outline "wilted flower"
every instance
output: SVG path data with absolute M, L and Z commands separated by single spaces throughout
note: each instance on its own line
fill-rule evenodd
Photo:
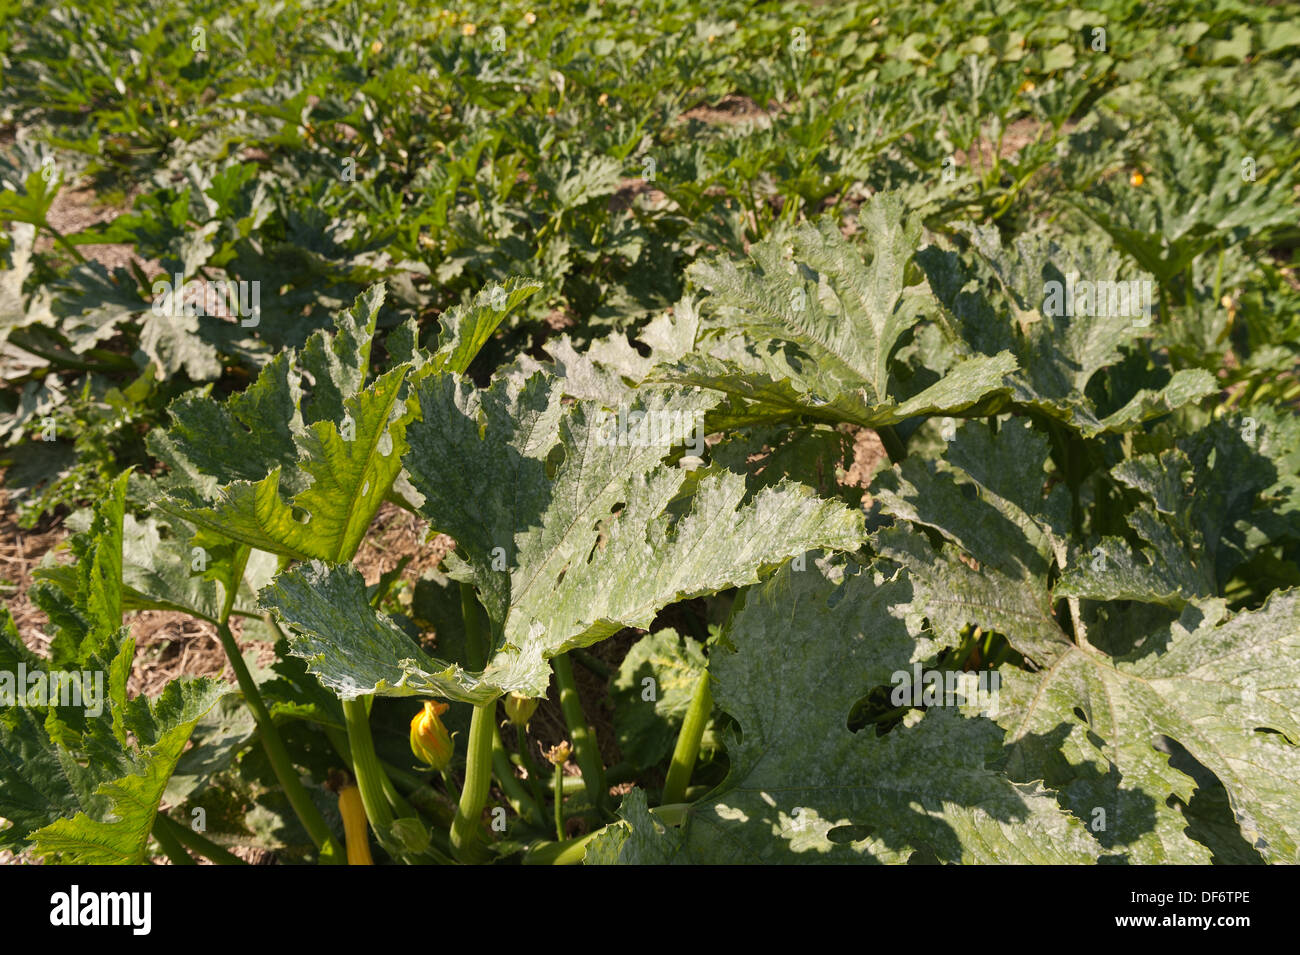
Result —
M 568 741 L 563 741 L 547 751 L 546 756 L 548 761 L 557 766 L 563 765 L 568 759 L 571 753 L 571 747 Z

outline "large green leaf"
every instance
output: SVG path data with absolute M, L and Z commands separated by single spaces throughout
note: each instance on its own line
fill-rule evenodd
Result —
M 182 612 L 216 623 L 224 610 L 228 579 L 238 568 L 243 549 L 235 545 L 218 549 L 194 546 L 193 530 L 178 521 L 167 523 L 151 517 L 139 521 L 128 514 L 124 527 L 123 605 L 126 610 L 162 609 Z M 276 572 L 277 561 L 274 555 L 254 550 L 245 557 L 237 595 L 231 609 L 238 614 L 257 615 L 257 591 Z
M 213 401 L 210 388 L 176 399 L 168 409 L 173 424 L 167 429 L 151 432 L 147 443 L 152 454 L 170 466 L 174 476 L 210 496 L 219 485 L 241 480 L 258 481 L 276 467 L 291 468 L 298 458 L 297 439 L 304 427 L 299 406 L 302 396 L 300 377 L 294 371 L 291 353 L 279 353 L 248 387 L 230 396 L 223 404 Z
M 618 812 L 621 823 L 607 826 L 598 832 L 587 846 L 583 861 L 584 865 L 647 864 L 670 864 L 680 850 L 681 840 L 680 835 L 650 814 L 645 791 L 635 787 L 624 798 Z
M 1015 403 L 1064 421 L 1089 436 L 1108 431 L 1132 431 L 1148 420 L 1212 394 L 1218 389 L 1213 376 L 1199 368 L 1151 373 L 1152 385 L 1129 394 L 1116 390 L 1110 395 L 1116 410 L 1104 415 L 1086 390 L 1096 374 L 1122 360 L 1124 349 L 1149 336 L 1154 318 L 1137 312 L 1131 299 L 1127 308 L 1093 305 L 1072 309 L 1050 305 L 1049 283 L 1057 283 L 1061 292 L 1074 281 L 1127 283 L 1146 279 L 1117 254 L 1088 246 L 1086 236 L 1070 242 L 1038 231 L 1020 235 L 1011 250 L 1003 247 L 997 228 L 979 225 L 968 229 L 983 270 L 965 265 L 957 253 L 930 246 L 917 255 L 932 288 L 953 321 L 952 334 L 978 355 L 1015 354 L 1019 367 L 1009 378 Z M 997 291 L 989 293 L 983 280 L 990 275 Z
M 76 562 L 70 565 L 48 564 L 34 572 L 33 598 L 54 624 L 57 632 L 50 648 L 55 662 L 79 661 L 93 654 L 110 651 L 122 622 L 123 533 L 129 473 L 123 473 L 110 486 L 106 495 L 94 510 L 88 528 L 70 538 L 69 548 Z
M 936 550 L 923 536 L 901 526 L 878 532 L 878 550 L 909 569 L 916 589 L 915 609 L 928 617 L 937 637 L 953 644 L 967 625 L 974 623 L 1003 633 L 1022 654 L 1035 660 L 1052 656 L 1067 639 L 1056 620 L 1048 585 L 1050 570 L 1065 562 L 1069 520 L 1068 492 L 1059 484 L 1044 494 L 1049 443 L 1024 420 L 1010 420 L 995 432 L 982 422 L 966 422 L 956 432 L 942 461 L 925 461 L 914 456 L 876 477 L 871 488 L 880 508 L 898 518 L 939 531 L 944 541 Z
M 482 704 L 498 694 L 484 679 L 510 683 L 510 674 L 471 675 L 458 665 L 431 658 L 396 624 L 370 607 L 363 579 L 352 566 L 330 566 L 317 561 L 279 576 L 261 594 L 262 605 L 274 610 L 295 633 L 290 640 L 292 652 L 306 661 L 309 670 L 344 700 L 371 694 L 395 696 L 438 695 Z
M 1262 609 L 1229 616 L 1220 601 L 1188 605 L 1176 622 L 1157 631 L 1141 650 L 1117 660 L 1083 645 L 1067 648 L 1038 675 L 1006 670 L 997 720 L 1008 730 L 1008 769 L 1016 778 L 1041 779 L 1062 792 L 1064 804 L 1093 828 L 1107 849 L 1136 863 L 1202 863 L 1210 860 L 1210 850 L 1187 837 L 1185 807 L 1197 788 L 1193 775 L 1176 767 L 1165 740 L 1174 740 L 1223 785 L 1242 836 L 1267 860 L 1300 862 L 1300 812 L 1293 797 L 1300 785 L 1300 595 L 1289 591 L 1274 595 Z
M 140 520 L 127 513 L 123 523 L 123 555 L 121 601 L 123 611 L 160 610 L 182 612 L 215 623 L 223 611 L 228 578 L 240 558 L 239 545 L 197 546 L 194 529 L 177 520 L 170 522 L 151 517 Z M 237 599 L 231 610 L 237 613 L 257 615 L 257 591 L 276 571 L 276 557 L 264 552 L 254 551 L 246 556 Z M 66 593 L 75 593 L 78 565 L 59 564 L 40 568 L 39 579 L 57 584 Z
M 189 684 L 171 683 L 156 705 L 136 706 L 138 719 L 133 728 L 148 733 L 149 745 L 132 754 L 133 772 L 101 783 L 95 793 L 107 802 L 107 811 L 91 815 L 83 811 L 70 818 L 60 818 L 31 834 L 35 854 L 69 864 L 141 864 L 147 861 L 147 850 L 154 821 L 167 784 L 198 720 L 227 692 L 226 686 L 216 681 L 202 680 Z M 133 653 L 133 645 L 123 653 Z
M 907 862 L 912 856 L 955 862 L 1079 863 L 1095 860 L 1097 847 L 1080 822 L 1061 811 L 1051 793 L 1034 784 L 1017 784 L 986 765 L 999 756 L 1003 734 L 990 719 L 960 715 L 955 708 L 934 708 L 879 737 L 871 727 L 853 733 L 846 725 L 856 702 L 876 686 L 892 684 L 896 671 L 909 671 L 917 644 L 902 617 L 913 596 L 907 580 L 876 580 L 869 571 L 847 576 L 819 564 L 801 572 L 786 568 L 770 581 L 750 590 L 727 635 L 736 650 L 715 649 L 710 661 L 717 705 L 736 719 L 739 730 L 726 738 L 730 772 L 719 788 L 689 808 L 675 861 L 707 863 Z M 617 861 L 657 861 L 624 842 Z M 609 855 L 602 846 L 594 859 Z
M 959 413 L 997 400 L 1008 391 L 1003 378 L 1016 367 L 1011 353 L 960 356 L 944 376 L 915 392 L 904 391 L 893 378 L 890 361 L 904 334 L 914 327 L 932 301 L 922 284 L 907 285 L 907 271 L 920 238 L 920 222 L 904 216 L 902 201 L 883 193 L 863 204 L 860 220 L 871 259 L 868 264 L 832 221 L 825 219 L 767 238 L 750 249 L 751 261 L 740 265 L 726 258 L 697 262 L 690 272 L 697 283 L 712 292 L 703 307 L 711 317 L 711 338 L 699 353 L 660 368 L 652 377 L 711 388 L 729 394 L 739 406 L 730 410 L 740 420 L 778 419 L 797 415 L 880 428 L 919 414 Z
M 301 559 L 318 558 L 336 562 L 350 559 L 401 469 L 401 452 L 408 415 L 404 404 L 399 401 L 408 369 L 401 366 L 380 377 L 372 386 L 344 400 L 344 419 L 313 423 L 301 441 L 304 457 L 299 467 L 311 483 L 287 503 L 280 493 L 280 471 L 278 467 L 258 483 L 236 482 L 218 490 L 213 507 L 183 510 L 185 520 L 255 548 Z
M 861 516 L 839 504 L 817 499 L 805 487 L 784 483 L 747 496 L 744 477 L 728 472 L 692 472 L 662 463 L 670 448 L 652 442 L 645 430 L 623 445 L 609 440 L 611 416 L 585 401 L 562 409 L 562 383 L 537 374 L 522 384 L 503 378 L 483 392 L 451 376 L 423 380 L 418 391 L 421 419 L 409 428 L 410 450 L 405 460 L 432 526 L 455 537 L 461 556 L 447 559 L 455 577 L 475 583 L 491 623 L 491 654 L 486 672 L 457 678 L 444 695 L 477 701 L 483 688 L 544 696 L 549 678 L 548 657 L 599 641 L 625 627 L 648 627 L 659 610 L 670 603 L 757 581 L 760 574 L 814 547 L 855 548 L 862 538 Z M 369 612 L 357 596 L 339 611 L 354 618 L 330 632 L 305 600 L 311 587 L 302 569 L 285 574 L 265 598 L 300 637 L 294 649 L 312 658 L 323 681 L 357 685 L 354 692 L 381 692 L 425 681 L 426 692 L 438 691 L 426 675 L 443 671 L 447 665 L 410 663 L 414 655 L 381 641 L 375 633 L 392 627 L 361 618 Z M 709 402 L 687 393 L 655 393 L 637 410 L 650 416 L 702 412 Z M 341 661 L 373 652 L 384 646 L 377 667 L 354 679 Z M 338 652 L 322 656 L 320 640 L 332 643 Z
M 335 334 L 314 333 L 296 362 L 287 357 L 271 364 L 248 391 L 221 407 L 200 399 L 185 399 L 171 408 L 176 425 L 153 443 L 153 449 L 196 486 L 178 488 L 163 506 L 218 540 L 225 538 L 261 550 L 296 558 L 337 562 L 351 559 L 378 509 L 401 472 L 406 427 L 415 412 L 409 398 L 408 378 L 421 378 L 446 369 L 463 370 L 509 311 L 539 288 L 539 283 L 517 278 L 479 293 L 470 305 L 449 310 L 435 352 L 427 354 L 416 345 L 414 326 L 406 326 L 394 347 L 405 359 L 367 385 L 369 352 L 385 290 L 377 285 L 359 297 L 353 307 L 335 315 Z M 235 465 L 251 438 L 258 438 L 259 452 Z
M 126 690 L 136 644 L 120 625 L 123 607 L 130 603 L 123 593 L 123 523 L 127 474 L 123 474 L 94 512 L 86 529 L 72 538 L 72 550 L 80 560 L 76 567 L 52 567 L 43 572 L 40 595 L 56 630 L 53 660 L 39 659 L 22 645 L 6 613 L 0 623 L 0 669 L 9 677 L 20 663 L 37 685 L 62 687 L 56 699 L 51 688 L 46 699 L 16 699 L 0 716 L 0 815 L 14 823 L 2 840 L 14 846 L 34 837 L 37 852 L 72 862 L 106 863 L 143 862 L 159 800 L 196 721 L 229 689 L 222 683 L 208 679 L 170 683 L 155 702 L 143 697 L 129 699 Z
M 1282 435 L 1271 421 L 1262 434 L 1245 439 L 1240 417 L 1217 420 L 1196 434 L 1178 440 L 1175 447 L 1158 454 L 1135 455 L 1110 469 L 1116 483 L 1141 495 L 1142 499 L 1126 520 L 1141 543 L 1137 546 L 1122 537 L 1109 536 L 1074 556 L 1056 589 L 1057 594 L 1101 600 L 1142 600 L 1179 609 L 1191 599 L 1220 594 L 1236 568 L 1268 544 L 1297 540 L 1300 535 L 1295 513 L 1276 508 L 1277 499 L 1288 492 L 1289 479 L 1281 469 L 1294 469 L 1271 443 Z

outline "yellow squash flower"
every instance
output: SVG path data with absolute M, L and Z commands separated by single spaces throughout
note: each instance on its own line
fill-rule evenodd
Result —
M 437 770 L 443 770 L 449 765 L 454 749 L 453 741 L 439 717 L 449 709 L 448 704 L 426 700 L 422 710 L 411 720 L 410 737 L 410 744 L 413 754 L 424 763 Z

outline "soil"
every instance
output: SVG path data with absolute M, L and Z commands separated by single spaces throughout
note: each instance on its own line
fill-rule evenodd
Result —
M 765 124 L 770 123 L 772 116 L 780 112 L 781 107 L 773 102 L 766 110 L 750 97 L 736 94 L 728 94 L 713 105 L 702 104 L 682 113 L 678 119 L 679 122 L 696 121 L 713 125 L 736 125 L 744 123 L 752 123 Z
M 876 432 L 867 428 L 850 425 L 843 429 L 854 436 L 853 461 L 841 483 L 845 486 L 856 486 L 866 490 L 869 486 L 873 475 L 882 462 L 888 463 L 884 446 Z M 870 505 L 869 495 L 864 495 L 864 505 Z
M 120 205 L 102 204 L 97 200 L 94 190 L 89 187 L 77 188 L 65 186 L 56 196 L 48 212 L 48 220 L 51 226 L 66 236 L 109 221 L 130 210 L 134 199 L 134 194 Z M 130 243 L 77 245 L 78 250 L 87 260 L 101 264 L 111 271 L 116 268 L 129 268 L 133 261 L 139 264 L 147 276 L 162 272 L 160 263 L 139 257 Z M 43 232 L 36 242 L 36 252 L 47 252 L 54 246 L 54 240 Z M 135 194 L 145 191 L 141 186 Z
M 24 530 L 18 527 L 16 513 L 10 505 L 8 492 L 0 484 L 0 592 L 24 643 L 36 652 L 44 654 L 53 634 L 48 633 L 48 618 L 29 598 L 29 590 L 33 581 L 32 573 L 40 564 L 43 557 L 61 543 L 66 535 L 60 518 L 45 518 L 32 530 Z

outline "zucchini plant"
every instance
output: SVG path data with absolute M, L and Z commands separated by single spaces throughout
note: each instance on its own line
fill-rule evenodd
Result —
M 933 2 L 758 5 L 690 0 L 464 4 L 436 12 L 392 3 L 143 2 L 128 10 L 16 0 L 0 7 L 0 459 L 18 527 L 65 520 L 68 539 L 32 573 L 31 602 L 0 612 L 0 849 L 60 863 L 249 862 L 253 848 L 301 864 L 972 863 L 1291 863 L 1300 861 L 1300 400 L 1296 206 L 1296 30 L 1280 7 L 1156 4 L 1135 21 L 1129 2 L 989 2 L 960 14 Z M 228 678 L 187 676 L 140 694 L 139 611 L 181 615 L 220 645 Z M 421 530 L 380 574 L 369 559 L 393 513 Z M 227 313 L 185 307 L 187 294 L 248 286 L 258 294 Z M 63 217 L 93 192 L 81 228 Z

